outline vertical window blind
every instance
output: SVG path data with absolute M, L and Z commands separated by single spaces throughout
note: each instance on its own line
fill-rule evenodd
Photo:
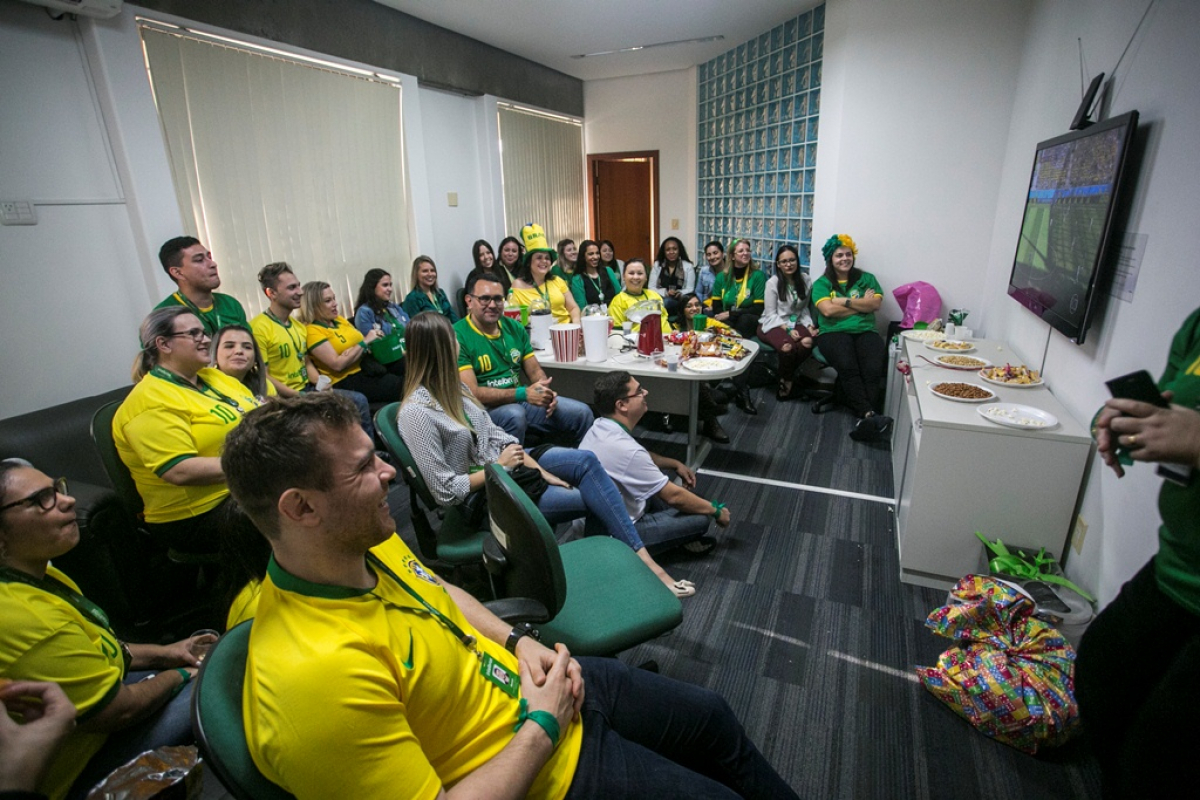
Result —
M 501 163 L 506 231 L 517 236 L 521 227 L 530 222 L 541 224 L 552 247 L 561 239 L 570 238 L 577 243 L 586 237 L 583 137 L 581 124 L 573 120 L 502 103 L 498 110 L 501 147 Z
M 344 317 L 353 315 L 352 302 L 366 270 L 377 267 L 390 271 L 400 292 L 407 283 L 411 262 L 412 223 L 403 148 L 401 86 L 249 49 L 142 25 L 142 40 L 183 219 L 212 251 L 220 267 L 223 291 L 238 298 L 252 317 L 268 304 L 255 279 L 260 268 L 273 261 L 289 261 L 301 281 L 323 280 L 335 287 Z

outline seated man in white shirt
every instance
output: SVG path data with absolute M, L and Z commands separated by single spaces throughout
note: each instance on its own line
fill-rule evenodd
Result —
M 695 473 L 682 462 L 649 452 L 630 433 L 648 410 L 647 390 L 626 371 L 618 371 L 603 376 L 595 382 L 593 404 L 598 417 L 580 444 L 580 449 L 592 450 L 620 491 L 631 519 L 653 553 L 681 545 L 691 552 L 705 553 L 713 547 L 713 540 L 705 536 L 712 519 L 721 527 L 729 526 L 730 513 L 723 503 L 707 500 L 690 491 L 695 485 Z M 664 470 L 674 471 L 685 485 L 679 485 L 669 480 Z

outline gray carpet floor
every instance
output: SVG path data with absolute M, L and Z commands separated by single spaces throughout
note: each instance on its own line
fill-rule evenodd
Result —
M 716 690 L 726 698 L 766 757 L 802 797 L 907 800 L 1099 798 L 1099 773 L 1094 761 L 1079 744 L 1031 757 L 981 735 L 920 687 L 912 668 L 931 665 L 950 643 L 926 630 L 923 619 L 946 599 L 944 593 L 900 583 L 891 503 L 840 496 L 841 491 L 886 498 L 893 494 L 888 445 L 860 444 L 847 438 L 853 419 L 841 410 L 814 417 L 806 402 L 778 403 L 768 390 L 755 390 L 761 414 L 750 417 L 733 408 L 722 420 L 733 441 L 714 447 L 699 475 L 698 491 L 729 504 L 734 521 L 726 530 L 712 528 L 719 544 L 708 555 L 667 554 L 659 559 L 674 577 L 694 580 L 699 592 L 684 601 L 684 622 L 675 631 L 620 655 L 629 664 L 655 660 L 663 674 Z M 635 433 L 652 450 L 679 458 L 684 452 L 684 435 L 646 432 L 640 428 Z M 413 545 L 406 488 L 399 482 L 389 498 L 402 535 Z M 203 796 L 209 800 L 229 797 L 210 775 Z

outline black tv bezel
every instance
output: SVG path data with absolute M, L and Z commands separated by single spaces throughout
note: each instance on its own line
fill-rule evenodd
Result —
M 1007 290 L 1008 295 L 1064 335 L 1074 344 L 1082 344 L 1094 316 L 1100 287 L 1105 284 L 1110 268 L 1109 248 L 1112 240 L 1114 219 L 1123 195 L 1123 185 L 1139 117 L 1138 111 L 1134 110 L 1038 143 L 1022 205 L 1021 230 L 1018 234 Z M 1088 287 L 1084 301 L 1084 312 L 1078 323 L 1074 323 L 1041 304 L 1020 295 L 1024 288 L 1015 285 L 1014 281 L 1025 218 L 1024 212 L 1036 173 L 1040 153 L 1046 149 L 1086 138 L 1103 132 L 1124 127 L 1125 131 L 1113 181 L 1113 189 Z

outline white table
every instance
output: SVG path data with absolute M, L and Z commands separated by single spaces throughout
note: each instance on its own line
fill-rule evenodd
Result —
M 599 375 L 624 370 L 636 377 L 649 392 L 647 401 L 654 412 L 684 414 L 688 417 L 687 466 L 697 469 L 711 449 L 711 443 L 698 434 L 699 393 L 701 382 L 726 379 L 744 372 L 757 355 L 759 348 L 753 341 L 742 340 L 749 354 L 726 370 L 715 372 L 694 372 L 682 366 L 673 372 L 636 354 L 636 348 L 622 353 L 619 348 L 625 343 L 617 332 L 609 337 L 609 357 L 603 362 L 589 362 L 582 357 L 572 362 L 559 362 L 554 359 L 552 349 L 538 350 L 536 355 L 545 372 L 553 378 L 552 389 L 564 395 L 588 403 L 592 403 L 595 381 Z M 666 344 L 666 353 L 679 352 L 679 345 Z
M 982 546 L 974 534 L 977 529 L 991 540 L 1000 538 L 1009 546 L 1045 548 L 1061 560 L 1071 530 L 1076 504 L 1092 445 L 1090 434 L 1051 393 L 1056 379 L 1067 380 L 1067 376 L 1048 375 L 1044 387 L 1020 388 L 987 384 L 976 372 L 947 370 L 927 363 L 921 356 L 934 359 L 938 354 L 917 341 L 904 340 L 907 359 L 913 369 L 900 390 L 893 446 L 897 531 L 902 581 L 943 589 L 983 565 Z M 995 402 L 1020 403 L 1049 412 L 1057 417 L 1060 425 L 1052 429 L 1016 429 L 995 424 L 978 415 L 979 404 L 948 401 L 931 393 L 930 386 L 943 381 L 969 382 L 985 386 L 997 395 Z M 975 354 L 997 365 L 1025 363 L 1005 342 L 977 339 Z

